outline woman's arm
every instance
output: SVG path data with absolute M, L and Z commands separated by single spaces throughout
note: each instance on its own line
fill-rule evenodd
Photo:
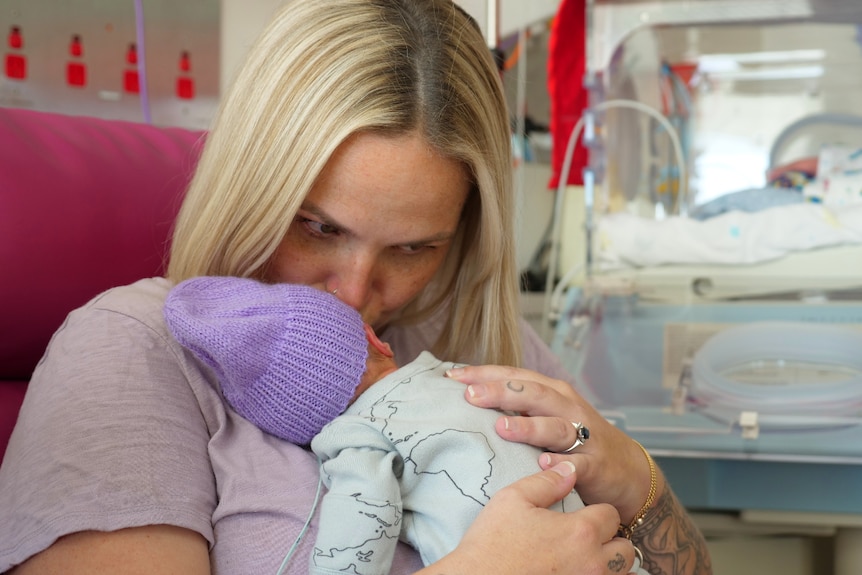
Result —
M 85 531 L 60 538 L 51 546 L 10 571 L 8 575 L 97 575 L 101 574 L 122 575 L 167 575 L 171 574 L 204 575 L 210 573 L 208 546 L 203 536 L 191 530 L 167 525 L 154 525 L 109 532 Z
M 644 522 L 633 534 L 632 541 L 642 552 L 644 556 L 643 568 L 651 574 L 686 575 L 705 575 L 712 572 L 711 561 L 705 541 L 701 533 L 670 489 L 665 489 L 645 517 Z M 674 545 L 671 550 L 668 545 Z
M 544 448 L 551 452 L 539 458 L 544 469 L 567 460 L 578 468 L 578 493 L 586 504 L 607 503 L 617 508 L 622 525 L 630 525 L 647 500 L 651 486 L 651 472 L 648 460 L 638 444 L 618 428 L 607 421 L 566 382 L 546 377 L 530 370 L 496 366 L 470 366 L 450 371 L 450 377 L 468 385 L 465 396 L 474 405 L 524 414 L 520 416 L 502 416 L 497 423 L 497 431 L 503 438 Z M 633 541 L 644 554 L 646 567 L 655 575 L 709 575 L 713 570 L 704 538 L 673 494 L 660 470 L 656 468 L 655 501 L 648 510 L 643 524 L 634 530 Z M 574 443 L 576 430 L 571 422 L 580 422 L 590 429 L 590 439 L 570 453 L 561 453 Z
M 19 566 L 18 573 L 57 572 L 90 573 L 135 571 L 167 572 L 174 558 L 184 557 L 187 541 L 213 541 L 211 516 L 218 501 L 208 451 L 209 431 L 199 397 L 209 401 L 202 391 L 196 395 L 185 375 L 184 367 L 157 327 L 142 321 L 160 313 L 159 284 L 150 282 L 107 292 L 87 306 L 71 313 L 63 326 L 53 336 L 52 343 L 32 377 L 0 473 L 0 570 Z M 166 525 L 182 526 L 196 533 L 179 538 L 180 546 L 171 545 L 184 530 Z M 151 556 L 164 557 L 138 566 L 138 559 Z M 207 542 L 200 547 L 208 565 Z
M 420 571 L 420 575 L 460 574 L 483 575 L 521 575 L 555 573 L 575 575 L 586 573 L 614 575 L 627 572 L 634 559 L 633 546 L 627 541 L 614 536 L 619 516 L 610 505 L 596 505 L 567 514 L 549 511 L 545 508 L 566 495 L 573 488 L 575 477 L 571 464 L 563 463 L 553 468 L 528 477 L 498 492 L 487 505 L 455 551 L 436 563 Z M 206 540 L 198 533 L 174 526 L 156 525 L 106 533 L 89 531 L 62 537 L 50 547 L 11 571 L 9 575 L 99 575 L 152 575 L 164 574 L 203 575 L 211 572 Z

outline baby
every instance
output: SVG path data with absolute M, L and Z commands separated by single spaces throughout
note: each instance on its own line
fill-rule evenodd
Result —
M 464 385 L 444 376 L 455 364 L 438 360 L 428 351 L 399 369 L 388 344 L 383 343 L 355 311 L 330 294 L 305 286 L 286 284 L 268 285 L 244 278 L 204 277 L 182 282 L 169 293 L 164 310 L 168 328 L 182 345 L 215 371 L 226 400 L 238 414 L 269 433 L 296 444 L 309 444 L 321 463 L 321 479 L 329 490 L 322 500 L 310 572 L 388 573 L 399 538 L 417 548 L 426 566 L 452 551 L 489 498 L 499 489 L 538 470 L 539 448 L 503 440 L 493 429 L 500 412 L 471 406 L 464 398 Z M 584 506 L 574 491 L 555 507 L 567 512 Z

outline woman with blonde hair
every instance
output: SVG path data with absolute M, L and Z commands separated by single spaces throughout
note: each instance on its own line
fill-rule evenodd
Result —
M 506 439 L 547 449 L 539 461 L 544 471 L 506 487 L 490 500 L 457 549 L 425 570 L 412 549 L 400 544 L 390 573 L 623 573 L 633 566 L 637 545 L 649 573 L 711 573 L 705 542 L 642 447 L 607 422 L 574 391 L 563 368 L 518 315 L 508 118 L 496 68 L 475 21 L 449 0 L 304 0 L 288 2 L 263 32 L 220 107 L 176 223 L 167 278 L 151 278 L 108 291 L 69 316 L 34 375 L 17 425 L 29 431 L 12 441 L 0 474 L 0 572 L 16 565 L 15 573 L 275 573 L 310 516 L 318 477 L 316 460 L 307 448 L 269 436 L 228 407 L 215 374 L 171 338 L 161 313 L 165 297 L 173 284 L 197 276 L 233 276 L 305 284 L 332 293 L 358 311 L 406 363 L 425 348 L 453 360 L 477 365 L 451 374 L 465 385 L 466 401 L 522 414 L 500 418 L 496 431 Z M 567 515 L 546 509 L 573 488 L 577 466 L 577 491 L 590 506 Z M 306 565 L 313 535 L 300 539 L 295 565 Z
M 496 71 L 487 67 L 488 49 L 450 3 L 368 3 L 294 2 L 288 17 L 280 18 L 265 32 L 240 73 L 234 90 L 226 96 L 178 220 L 169 272 L 175 282 L 201 275 L 235 275 L 271 280 L 273 258 L 308 193 L 333 154 L 346 141 L 354 141 L 357 134 L 394 138 L 420 134 L 422 144 L 442 157 L 457 161 L 471 189 L 444 265 L 416 301 L 410 302 L 387 320 L 416 321 L 448 302 L 446 335 L 434 349 L 446 357 L 480 356 L 488 363 L 517 365 L 521 362 L 514 244 L 509 125 Z M 401 10 L 411 23 L 409 31 L 400 28 Z M 433 206 L 458 215 L 452 204 Z M 443 32 L 435 43 L 426 40 Z

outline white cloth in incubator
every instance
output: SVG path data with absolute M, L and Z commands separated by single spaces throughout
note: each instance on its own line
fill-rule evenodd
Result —
M 862 149 L 836 145 L 830 145 L 822 148 L 818 157 L 817 177 L 803 187 L 804 197 L 821 202 L 828 207 L 837 208 L 857 204 L 862 204 Z
M 705 220 L 698 220 L 676 216 L 660 220 L 654 220 L 623 213 L 610 214 L 599 219 L 594 247 L 595 261 L 601 269 L 653 266 L 672 264 L 750 264 L 777 259 L 789 253 L 850 244 L 862 244 L 862 204 L 842 208 L 834 211 L 821 204 L 802 203 L 770 208 L 752 213 L 733 211 Z

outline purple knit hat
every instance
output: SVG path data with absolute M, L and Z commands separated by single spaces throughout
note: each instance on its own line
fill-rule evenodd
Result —
M 291 284 L 264 284 L 254 280 L 232 277 L 199 277 L 182 282 L 171 290 L 165 303 L 164 315 L 168 328 L 179 343 L 216 372 L 226 399 L 236 412 L 267 432 L 298 445 L 306 445 L 330 421 L 345 410 L 366 369 L 367 342 L 360 314 L 330 294 L 307 286 Z

